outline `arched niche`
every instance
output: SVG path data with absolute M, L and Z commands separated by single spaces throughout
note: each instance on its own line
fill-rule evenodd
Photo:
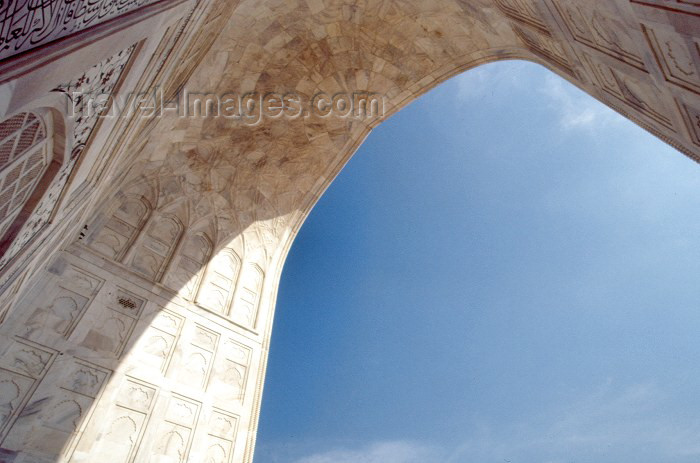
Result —
M 68 155 L 66 148 L 66 130 L 63 118 L 57 111 L 49 108 L 38 108 L 30 111 L 24 111 L 5 118 L 0 124 L 0 255 L 4 255 L 9 249 L 47 191 L 53 182 L 62 165 L 66 162 Z

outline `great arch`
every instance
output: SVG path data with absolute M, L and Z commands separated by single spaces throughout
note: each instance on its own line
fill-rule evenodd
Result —
M 372 92 L 383 96 L 386 117 L 449 77 L 483 63 L 505 59 L 525 59 L 541 63 L 696 160 L 700 160 L 700 3 L 680 0 L 177 0 L 80 3 L 57 0 L 51 6 L 30 8 L 29 2 L 10 2 L 0 7 L 0 114 L 2 118 L 0 154 L 13 166 L 26 150 L 21 130 L 32 123 L 25 114 L 46 114 L 52 153 L 61 159 L 49 181 L 27 181 L 32 194 L 13 189 L 8 198 L 32 198 L 0 260 L 0 462 L 252 462 L 277 284 L 287 250 L 310 208 L 380 118 L 358 119 L 333 117 L 271 118 L 254 125 L 219 117 L 180 117 L 172 110 L 154 118 L 130 114 L 98 118 L 79 94 L 99 94 L 114 107 L 127 94 L 161 89 L 166 104 L 182 89 L 211 94 L 293 92 L 310 101 L 316 93 Z

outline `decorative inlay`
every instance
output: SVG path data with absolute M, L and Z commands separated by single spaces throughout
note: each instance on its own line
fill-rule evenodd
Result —
M 75 111 L 74 129 L 73 133 L 74 143 L 73 151 L 64 163 L 35 209 L 20 231 L 10 247 L 0 261 L 0 269 L 4 267 L 40 230 L 50 219 L 69 178 L 84 148 L 98 121 L 98 114 L 93 110 L 91 115 L 87 110 L 87 95 L 111 95 L 136 46 L 132 45 L 92 67 L 84 73 L 68 83 L 58 86 L 54 91 L 64 94 Z M 0 18 L 3 13 L 3 5 L 0 3 Z M 105 4 L 114 4 L 113 2 L 105 0 Z M 12 2 L 4 4 L 9 8 Z
M 0 3 L 0 60 L 9 57 L 104 22 L 138 8 L 155 2 L 158 0 L 121 0 L 117 2 L 110 0 L 92 0 L 88 2 L 71 0 L 45 0 L 38 2 L 27 0 L 11 0 Z

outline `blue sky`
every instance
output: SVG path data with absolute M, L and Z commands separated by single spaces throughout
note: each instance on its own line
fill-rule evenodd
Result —
M 293 246 L 282 275 L 256 452 L 258 463 L 697 463 L 700 459 L 700 284 L 700 166 L 543 68 L 526 62 L 501 62 L 471 70 L 439 86 L 374 130 L 314 209 Z

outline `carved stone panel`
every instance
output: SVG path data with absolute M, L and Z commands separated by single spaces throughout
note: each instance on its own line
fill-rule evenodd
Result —
M 212 393 L 217 399 L 229 402 L 243 402 L 248 373 L 251 357 L 251 349 L 231 339 L 227 339 L 223 344 L 219 355 L 218 355 L 214 373 L 208 391 Z
M 138 273 L 152 281 L 158 281 L 165 269 L 179 240 L 183 230 L 181 223 L 173 217 L 155 217 L 151 222 L 146 233 L 139 241 L 134 252 L 130 267 Z
M 4 439 L 13 423 L 24 408 L 30 396 L 46 373 L 56 355 L 55 351 L 23 339 L 12 339 L 0 358 L 0 439 Z
M 536 4 L 531 0 L 496 0 L 496 4 L 508 17 L 521 23 L 532 27 L 536 29 L 541 33 L 548 35 L 552 35 L 546 22 L 543 18 Z
M 35 306 L 26 322 L 25 337 L 41 341 L 43 333 L 48 332 L 68 338 L 71 334 L 104 282 L 104 280 L 74 266 L 68 266 L 61 274 L 57 276 L 29 301 Z
M 79 345 L 90 349 L 96 352 L 101 352 L 114 357 L 120 357 L 129 339 L 137 321 L 141 314 L 145 301 L 121 288 L 109 286 L 108 290 L 104 290 L 94 304 L 99 304 L 84 323 L 84 333 Z
M 659 9 L 663 11 L 670 11 L 684 13 L 688 13 L 700 16 L 700 3 L 696 0 L 630 0 L 631 3 Z
M 30 400 L 3 443 L 3 447 L 33 455 L 33 458 L 55 460 L 62 454 L 67 454 L 71 451 L 83 424 L 89 417 L 94 402 L 100 394 L 111 372 L 105 369 L 79 359 L 64 359 L 59 362 L 54 362 L 46 376 Z
M 520 27 L 514 26 L 514 31 L 531 51 L 548 61 L 556 65 L 568 74 L 573 74 L 573 69 L 564 47 L 560 42 L 552 38 Z
M 189 387 L 195 390 L 205 390 L 209 381 L 219 340 L 219 334 L 200 325 L 195 324 L 191 329 L 189 342 L 184 345 L 181 350 L 181 363 L 172 373 L 177 378 L 180 383 Z
M 160 309 L 155 318 L 140 338 L 130 354 L 130 362 L 137 368 L 149 371 L 156 370 L 161 374 L 165 374 L 172 359 L 175 348 L 184 320 L 182 317 L 166 309 Z
M 619 17 L 608 11 L 606 7 L 609 3 L 596 0 L 589 3 L 582 3 L 572 4 L 566 1 L 557 0 L 552 2 L 559 15 L 571 34 L 577 42 L 624 63 L 646 72 L 646 67 L 639 51 L 639 44 L 626 25 L 620 21 Z
M 216 408 L 211 411 L 207 425 L 208 432 L 204 441 L 204 461 L 207 463 L 226 463 L 230 461 L 234 450 L 234 444 L 238 427 L 239 417 L 231 413 Z
M 653 124 L 675 132 L 672 113 L 660 97 L 660 91 L 652 82 L 642 82 L 584 54 L 584 58 L 592 70 L 597 84 L 601 89 L 621 102 L 631 110 L 646 118 Z
M 237 299 L 232 312 L 232 319 L 238 323 L 251 329 L 255 329 L 257 319 L 260 300 L 264 279 L 264 273 L 258 265 L 250 264 L 246 267 L 241 279 L 242 280 L 237 293 Z
M 129 246 L 135 239 L 150 213 L 150 206 L 144 199 L 131 197 L 126 199 L 113 214 L 90 242 L 89 246 L 107 257 L 118 261 L 124 254 Z
M 226 249 L 216 254 L 208 265 L 201 288 L 198 295 L 198 302 L 203 306 L 219 313 L 227 314 L 229 310 L 234 289 L 240 269 L 241 263 L 240 259 L 234 251 Z
M 58 211 L 57 207 L 70 177 L 99 121 L 97 111 L 88 111 L 88 95 L 110 96 L 119 82 L 122 74 L 137 46 L 133 45 L 125 49 L 89 68 L 69 82 L 58 86 L 54 91 L 65 96 L 67 104 L 73 107 L 72 114 L 75 118 L 73 128 L 73 147 L 51 182 L 43 191 L 38 203 L 20 230 L 10 246 L 0 260 L 0 269 L 9 262 L 36 237 Z M 4 27 L 11 27 L 9 23 L 2 24 L 3 17 L 20 5 L 16 2 L 1 2 L 0 7 L 0 24 Z M 34 11 L 42 10 L 44 14 L 54 7 L 65 2 L 50 2 L 50 3 L 40 2 Z M 21 8 L 27 6 L 31 2 L 23 2 Z M 69 10 L 73 9 L 77 4 L 73 3 Z
M 689 133 L 690 133 L 692 142 L 696 145 L 700 147 L 700 105 L 697 107 L 688 103 L 679 100 L 677 103 L 682 114 Z
M 183 463 L 188 461 L 189 454 L 193 439 L 195 425 L 200 414 L 201 404 L 198 402 L 179 395 L 173 394 L 169 399 L 164 415 L 160 421 L 152 424 L 156 429 L 151 438 L 151 450 L 144 449 L 139 459 L 151 463 Z
M 644 31 L 650 46 L 653 51 L 660 68 L 666 80 L 687 90 L 700 94 L 700 42 L 690 37 L 684 37 L 679 34 L 658 28 L 645 27 Z
M 155 402 L 157 391 L 156 387 L 142 381 L 127 377 L 119 387 L 115 400 L 108 408 L 104 415 L 94 414 L 89 423 L 69 461 L 76 462 L 99 461 L 108 455 L 110 463 L 129 463 L 133 461 Z
M 167 286 L 176 291 L 183 297 L 189 300 L 193 300 L 198 288 L 206 266 L 211 254 L 212 247 L 211 242 L 207 236 L 203 234 L 195 234 L 186 238 L 172 268 L 168 273 L 164 281 Z

